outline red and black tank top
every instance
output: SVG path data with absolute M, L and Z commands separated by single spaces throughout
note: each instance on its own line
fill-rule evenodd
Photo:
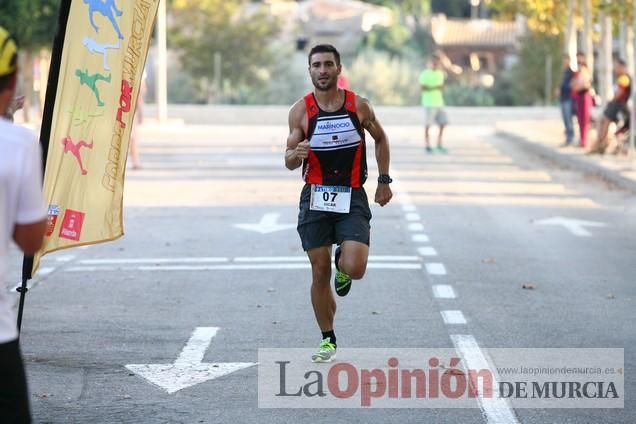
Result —
M 365 135 L 358 118 L 356 111 L 356 94 L 345 89 L 345 100 L 343 106 L 336 112 L 327 112 L 320 109 L 313 92 L 304 97 L 308 120 L 307 137 L 310 143 L 310 150 L 308 158 L 303 161 L 303 179 L 309 184 L 348 186 L 358 188 L 363 185 L 367 177 Z

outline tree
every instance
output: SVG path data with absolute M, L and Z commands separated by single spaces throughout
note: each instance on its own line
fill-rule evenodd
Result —
M 378 29 L 373 31 L 367 46 L 388 52 L 392 56 L 407 56 L 410 54 L 420 57 L 428 53 L 431 45 L 431 37 L 426 25 L 426 19 L 430 16 L 431 10 L 431 0 L 366 0 L 366 2 L 391 8 L 398 20 L 393 26 L 387 29 Z
M 174 0 L 172 6 L 172 20 L 170 30 L 170 45 L 179 51 L 181 63 L 184 69 L 202 84 L 203 88 L 212 94 L 209 82 L 215 78 L 215 60 L 217 69 L 219 60 L 224 87 L 230 90 L 236 90 L 241 87 L 258 85 L 267 81 L 277 56 L 270 50 L 271 42 L 278 32 L 277 22 L 266 14 L 261 5 L 239 0 Z
M 25 99 L 24 113 L 25 119 L 29 120 L 28 110 L 33 98 L 33 71 L 34 55 L 41 49 L 51 49 L 58 18 L 60 0 L 0 0 L 0 25 L 12 33 L 18 42 L 21 53 L 21 68 L 20 77 L 24 91 Z
M 552 57 L 551 80 L 557 82 L 561 71 L 562 37 L 543 33 L 531 32 L 523 39 L 518 62 L 511 71 L 510 79 L 514 103 L 520 105 L 533 105 L 545 102 L 550 104 L 554 99 L 554 93 L 549 99 L 545 99 L 546 69 L 547 56 Z
M 535 32 L 545 33 L 555 35 L 561 34 L 565 29 L 567 22 L 568 12 L 567 1 L 541 0 L 490 0 L 490 6 L 497 16 L 512 19 L 519 14 L 525 16 L 528 20 L 528 25 L 531 30 Z

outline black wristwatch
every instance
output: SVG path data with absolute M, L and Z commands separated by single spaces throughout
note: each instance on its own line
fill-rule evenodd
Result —
M 388 174 L 380 174 L 378 178 L 378 183 L 384 184 L 388 184 L 392 183 L 393 180 L 392 179 Z

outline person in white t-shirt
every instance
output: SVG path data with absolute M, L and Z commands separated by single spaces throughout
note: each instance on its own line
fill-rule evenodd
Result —
M 17 45 L 14 40 L 4 28 L 0 27 L 0 282 L 0 423 L 31 423 L 25 373 L 19 347 L 16 317 L 6 290 L 6 280 L 9 245 L 12 239 L 25 254 L 34 254 L 41 246 L 46 224 L 46 213 L 42 193 L 42 163 L 41 150 L 35 135 L 27 129 L 13 124 L 5 116 L 14 98 L 17 75 Z

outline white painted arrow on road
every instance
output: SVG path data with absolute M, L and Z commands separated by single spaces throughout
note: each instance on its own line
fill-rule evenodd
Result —
M 559 225 L 564 227 L 570 231 L 574 235 L 580 237 L 590 237 L 592 234 L 584 227 L 606 227 L 606 223 L 591 221 L 581 220 L 557 216 L 552 218 L 536 221 L 537 224 L 542 225 Z
M 258 224 L 235 224 L 234 226 L 238 228 L 246 230 L 253 231 L 263 234 L 267 234 L 286 229 L 295 228 L 297 224 L 278 224 L 277 222 L 280 215 L 279 213 L 266 213 Z
M 134 364 L 126 365 L 126 368 L 154 384 L 171 393 L 232 373 L 236 371 L 256 365 L 256 363 L 202 363 L 203 357 L 218 329 L 217 327 L 197 327 L 195 331 L 175 362 L 171 364 Z

